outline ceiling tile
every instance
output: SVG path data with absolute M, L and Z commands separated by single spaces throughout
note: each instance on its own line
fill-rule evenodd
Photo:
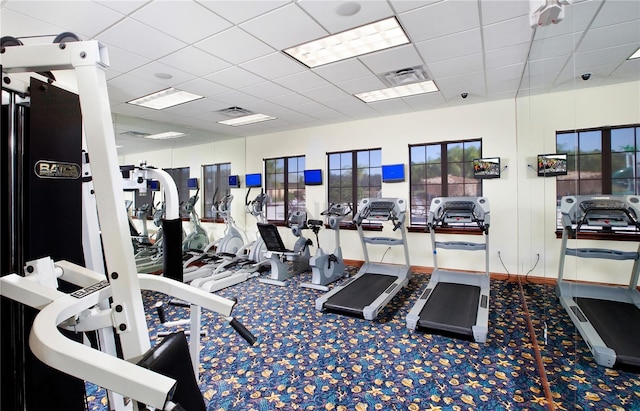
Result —
M 265 79 L 238 67 L 234 67 L 222 70 L 204 77 L 209 80 L 233 89 L 240 89 L 254 84 L 263 83 Z
M 401 22 L 411 41 L 415 43 L 458 32 L 474 29 L 479 27 L 479 20 L 477 2 L 457 1 L 443 1 L 404 13 L 399 16 Z
M 179 89 L 206 97 L 214 96 L 230 92 L 233 89 L 208 80 L 204 78 L 196 78 L 196 79 L 183 83 L 178 84 L 177 87 Z
M 382 89 L 387 87 L 380 79 L 375 76 L 370 76 L 361 78 L 338 83 L 336 85 L 347 93 L 352 94 L 376 90 Z
M 486 51 L 504 47 L 511 45 L 523 43 L 529 43 L 533 38 L 534 32 L 529 25 L 529 16 L 523 16 L 512 19 L 485 26 L 483 30 L 484 47 Z
M 156 82 L 142 79 L 138 77 L 127 74 L 123 74 L 108 81 L 109 86 L 132 92 L 137 97 L 141 97 L 166 88 L 167 87 Z
M 580 53 L 576 53 L 574 57 L 574 67 L 579 70 L 595 66 L 606 64 L 613 64 L 617 67 L 621 61 L 625 61 L 637 48 L 636 45 L 625 45 L 623 46 L 606 48 L 602 50 L 598 50 Z
M 240 28 L 260 39 L 274 48 L 280 50 L 328 35 L 328 32 L 321 27 L 311 18 L 295 4 L 289 4 L 285 6 L 267 13 L 241 24 Z M 282 30 L 283 24 L 286 24 L 286 30 Z
M 443 97 L 441 93 L 428 93 L 426 94 L 411 96 L 403 98 L 404 102 L 415 111 L 424 110 L 434 109 L 444 107 L 446 107 L 447 103 Z
M 557 24 L 551 24 L 547 26 L 536 27 L 535 39 L 539 39 L 548 38 L 577 32 L 581 33 L 589 27 L 602 4 L 603 0 L 591 0 L 564 7 L 565 15 L 563 21 Z
M 227 107 L 231 107 L 236 106 L 248 109 L 252 109 L 248 106 L 252 103 L 259 100 L 257 97 L 235 90 L 219 95 L 215 96 L 215 100 L 219 101 Z
M 144 0 L 140 1 L 136 0 L 129 0 L 125 1 L 119 0 L 97 0 L 96 2 L 119 12 L 126 15 L 130 13 L 139 8 L 145 4 L 149 2 L 149 0 Z
M 526 0 L 513 0 L 509 1 L 499 0 L 482 0 L 480 3 L 482 15 L 482 21 L 484 25 L 492 24 L 501 21 L 513 19 L 513 18 L 523 16 L 529 16 L 530 8 L 530 1 Z
M 408 44 L 381 51 L 368 54 L 359 57 L 359 60 L 374 73 L 377 74 L 398 70 L 424 64 L 420 56 L 412 44 Z
M 172 37 L 146 25 L 128 18 L 109 28 L 110 29 L 98 36 L 98 40 L 108 44 L 112 44 L 131 52 L 154 60 L 169 54 L 187 45 L 186 44 Z
M 387 2 L 381 1 L 362 1 L 357 3 L 360 8 L 356 14 L 349 16 L 338 14 L 340 8 L 353 4 L 348 2 L 332 0 L 326 0 L 322 1 L 314 0 L 300 0 L 296 3 L 303 9 L 316 21 L 329 32 L 333 34 L 357 27 L 392 16 L 393 12 Z
M 234 64 L 238 64 L 269 54 L 275 50 L 251 35 L 236 27 L 235 27 L 210 37 L 195 44 L 196 47 L 213 55 Z
M 60 27 L 18 12 L 12 10 L 3 4 L 4 7 L 0 9 L 0 28 L 2 31 L 2 36 L 9 36 L 17 38 L 28 36 L 57 34 L 65 31 Z M 29 44 L 28 38 L 22 41 L 25 44 Z
M 275 52 L 268 55 L 247 62 L 240 65 L 243 68 L 251 72 L 267 79 L 273 79 L 304 71 L 307 71 L 306 67 L 287 56 L 279 52 Z
M 45 22 L 50 22 L 55 21 L 58 27 L 63 27 L 65 32 L 68 31 L 76 34 L 80 37 L 91 38 L 105 29 L 122 19 L 124 15 L 114 10 L 94 2 L 84 1 L 66 1 L 62 2 L 46 1 L 13 1 L 1 3 L 3 7 L 20 13 L 27 14 L 35 18 Z M 50 34 L 56 35 L 60 33 L 55 32 Z
M 155 82 L 170 87 L 176 84 L 185 82 L 195 79 L 194 75 L 179 70 L 156 61 L 155 61 L 128 72 L 128 74 L 147 80 Z M 168 79 L 158 78 L 155 74 L 167 74 L 172 77 Z
M 164 32 L 178 39 L 187 43 L 193 43 L 222 31 L 232 26 L 229 22 L 225 20 L 201 5 L 195 2 L 171 1 L 155 1 L 133 13 L 130 17 L 146 24 L 160 29 Z
M 389 2 L 396 13 L 400 14 L 411 10 L 429 5 L 443 0 L 389 0 Z
M 529 51 L 529 43 L 523 43 L 487 51 L 485 54 L 485 67 L 489 69 L 525 62 Z
M 349 59 L 313 68 L 312 71 L 331 82 L 336 83 L 369 76 L 373 74 L 364 64 L 357 59 Z
M 480 96 L 484 97 L 486 95 L 485 80 L 483 71 L 470 74 L 445 78 L 436 81 L 436 84 L 446 100 L 457 98 L 464 92 L 469 93 L 470 96 Z
M 581 52 L 586 51 L 598 50 L 621 45 L 631 44 L 640 45 L 640 22 L 637 20 L 634 21 L 622 23 L 611 26 L 607 26 L 587 31 L 579 45 L 577 51 Z
M 301 91 L 313 88 L 324 86 L 329 84 L 328 81 L 311 71 L 304 71 L 272 80 L 279 84 L 292 90 L 296 90 Z
M 246 93 L 257 97 L 263 99 L 270 99 L 279 96 L 291 93 L 290 90 L 279 85 L 271 82 L 265 82 L 253 85 L 248 87 L 240 89 L 242 91 Z
M 564 56 L 566 60 L 571 54 L 575 48 L 581 36 L 573 34 L 564 35 L 555 37 L 554 36 L 552 41 L 545 39 L 537 39 L 533 41 L 529 55 L 529 60 L 536 60 L 555 57 Z
M 198 0 L 197 2 L 224 18 L 235 24 L 238 24 L 290 3 L 290 0 L 247 0 L 239 1 L 235 0 L 231 1 L 227 0 Z
M 483 61 L 482 54 L 475 54 L 427 64 L 429 70 L 433 76 L 434 81 L 443 78 L 452 77 L 477 72 L 483 70 Z
M 416 44 L 417 49 L 426 62 L 434 62 L 482 52 L 481 34 L 479 29 L 475 29 L 440 37 L 430 40 L 423 41 Z
M 110 66 L 112 69 L 122 73 L 128 72 L 150 62 L 151 60 L 131 52 L 112 46 L 110 46 L 107 50 Z
M 404 102 L 402 98 L 397 98 L 395 99 L 387 100 L 370 103 L 369 104 L 370 107 L 379 113 L 385 115 L 389 115 L 406 113 L 409 106 Z
M 485 75 L 488 83 L 494 84 L 504 80 L 510 80 L 515 79 L 519 80 L 522 76 L 524 69 L 524 63 L 520 63 L 508 66 L 504 66 L 486 70 Z
M 299 93 L 313 100 L 320 102 L 325 102 L 329 100 L 343 97 L 350 94 L 343 90 L 333 85 L 326 85 L 321 87 L 305 90 L 298 91 Z
M 298 105 L 311 103 L 312 101 L 308 98 L 297 93 L 289 93 L 289 94 L 277 96 L 272 98 L 267 99 L 267 100 L 279 105 L 290 108 L 294 109 Z
M 175 52 L 158 60 L 160 62 L 192 74 L 199 76 L 204 76 L 226 68 L 231 67 L 231 64 L 199 49 L 189 46 Z
M 616 24 L 628 21 L 636 20 L 636 25 L 639 18 L 640 20 L 640 1 L 634 0 L 628 0 L 626 1 L 606 1 L 594 20 L 591 28 L 597 28 Z

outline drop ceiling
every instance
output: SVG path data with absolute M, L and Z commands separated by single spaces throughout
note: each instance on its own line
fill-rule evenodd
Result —
M 2 0 L 0 11 L 0 35 L 22 38 L 24 43 L 49 42 L 60 32 L 73 32 L 83 40 L 96 39 L 109 46 L 110 64 L 107 73 L 110 101 L 120 154 L 128 154 L 396 114 L 504 99 L 513 99 L 519 94 L 529 95 L 640 80 L 640 59 L 626 60 L 640 45 L 640 0 L 608 0 L 574 1 L 565 8 L 565 18 L 561 23 L 532 29 L 529 22 L 529 0 L 452 0 L 438 1 L 400 0 L 334 1 L 329 0 L 261 1 L 34 1 Z M 395 15 L 409 37 L 410 44 L 310 69 L 285 55 L 281 50 L 298 44 Z M 439 88 L 438 92 L 367 104 L 352 95 L 386 87 L 381 74 L 420 65 Z M 206 98 L 159 111 L 126 104 L 131 100 L 171 86 Z M 224 110 L 234 107 L 278 118 L 264 122 L 235 128 L 216 123 L 227 118 Z M 152 141 L 123 132 L 154 133 L 179 130 L 189 136 L 172 140 Z M 579 75 L 589 72 L 592 78 L 584 82 Z M 359 9 L 348 17 L 344 13 Z M 46 36 L 36 40 L 27 36 Z

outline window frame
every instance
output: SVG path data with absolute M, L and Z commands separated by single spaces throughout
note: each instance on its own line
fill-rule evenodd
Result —
M 376 192 L 381 192 L 382 188 L 382 147 L 373 147 L 371 148 L 339 151 L 335 152 L 327 152 L 327 200 L 329 204 L 334 203 L 343 203 L 343 196 L 339 194 L 339 198 L 337 202 L 332 193 L 336 190 L 344 190 L 344 186 L 340 185 L 336 188 L 334 185 L 336 176 L 332 174 L 332 170 L 338 170 L 342 173 L 345 170 L 351 169 L 350 190 L 351 190 L 349 202 L 351 205 L 353 216 L 358 212 L 357 208 L 359 201 L 363 198 L 369 198 L 373 197 L 371 193 L 372 187 L 379 188 Z M 359 176 L 357 171 L 361 169 L 368 169 L 369 184 L 366 186 L 369 193 L 367 197 L 359 195 L 359 190 L 363 187 L 358 180 Z M 343 156 L 350 155 L 351 167 L 332 168 L 332 156 Z M 358 154 L 368 153 L 369 159 L 368 166 L 362 167 L 358 164 Z M 371 165 L 371 154 L 375 151 L 379 152 L 380 165 Z M 379 178 L 379 185 L 371 184 L 372 176 L 374 180 Z M 378 173 L 372 173 L 371 169 L 377 169 Z M 349 222 L 344 222 L 344 224 L 352 224 Z M 342 158 L 339 162 L 342 163 Z
M 204 221 L 222 222 L 223 220 L 217 214 L 213 215 L 211 209 L 217 199 L 211 196 L 217 191 L 217 198 L 221 199 L 225 194 L 230 192 L 230 188 L 228 182 L 228 178 L 231 173 L 231 162 L 225 162 L 223 163 L 205 164 L 201 166 L 202 176 L 201 193 L 202 209 L 201 220 Z M 206 200 L 210 196 L 212 197 L 211 201 Z M 212 181 L 210 185 L 208 180 L 210 177 Z
M 626 124 L 622 125 L 582 128 L 584 129 L 557 130 L 555 134 L 555 144 L 556 152 L 567 152 L 567 166 L 568 172 L 574 171 L 577 178 L 569 178 L 569 174 L 556 177 L 556 237 L 561 239 L 563 230 L 560 214 L 559 203 L 562 196 L 567 195 L 580 195 L 581 182 L 588 180 L 580 178 L 583 171 L 579 168 L 585 157 L 594 153 L 581 153 L 580 144 L 580 133 L 600 132 L 600 188 L 599 192 L 585 194 L 625 195 L 621 193 L 613 193 L 614 182 L 612 166 L 614 154 L 628 151 L 615 151 L 612 147 L 612 131 L 622 129 L 634 129 L 634 142 L 635 150 L 630 152 L 634 154 L 635 166 L 634 186 L 636 195 L 640 195 L 640 157 L 640 124 Z M 640 234 L 636 231 L 627 234 L 615 236 L 611 233 L 599 232 L 581 233 L 578 238 L 592 240 L 605 240 L 636 241 L 640 240 Z M 558 136 L 568 134 L 576 134 L 576 143 L 574 152 L 561 149 L 558 145 Z M 561 185 L 566 186 L 568 181 L 573 181 L 574 193 L 567 192 L 561 195 Z M 571 233 L 570 238 L 576 238 L 575 233 Z
M 409 231 L 414 232 L 428 231 L 426 223 L 430 206 L 429 195 L 429 185 L 433 186 L 438 185 L 441 187 L 440 194 L 432 197 L 445 197 L 449 195 L 449 186 L 454 184 L 448 182 L 448 167 L 451 162 L 449 161 L 448 146 L 454 144 L 463 144 L 463 149 L 462 174 L 463 180 L 462 184 L 464 193 L 466 191 L 466 187 L 474 185 L 480 190 L 474 196 L 483 196 L 483 179 L 475 179 L 473 176 L 473 159 L 464 160 L 464 144 L 479 143 L 480 146 L 478 156 L 473 158 L 482 158 L 483 144 L 482 138 L 471 138 L 473 139 L 450 140 L 413 144 L 408 144 L 409 160 L 409 197 L 410 201 L 409 226 Z M 415 184 L 414 166 L 425 165 L 425 173 L 427 173 L 426 167 L 429 163 L 427 152 L 429 146 L 435 147 L 439 146 L 440 152 L 440 177 L 439 184 Z M 414 207 L 417 203 L 413 193 L 421 191 L 414 188 L 417 187 L 424 187 L 424 192 L 426 196 L 426 200 L 423 205 L 424 211 L 424 223 L 417 221 L 413 211 Z M 463 226 L 445 227 L 446 232 L 451 233 L 482 234 L 482 230 L 475 225 Z M 412 154 L 412 150 L 419 147 L 425 147 L 425 158 L 424 163 L 415 163 Z M 478 180 L 473 184 L 465 182 L 468 179 Z M 426 182 L 428 174 L 425 174 L 424 179 Z
M 304 183 L 304 170 L 306 166 L 306 155 L 298 155 L 278 157 L 263 159 L 264 175 L 264 189 L 269 199 L 265 207 L 266 218 L 269 223 L 280 225 L 287 225 L 287 221 L 291 213 L 298 210 L 306 211 L 306 195 Z M 280 197 L 272 195 L 273 191 L 282 190 L 282 202 L 284 207 L 283 214 L 283 219 L 279 219 L 277 209 L 280 205 L 273 200 Z M 268 162 L 279 162 L 281 160 L 283 165 L 282 170 L 276 169 L 277 172 L 271 172 L 271 168 Z M 274 181 L 278 184 L 278 175 L 282 175 L 282 189 L 270 187 Z M 295 161 L 296 166 L 294 171 L 290 171 L 290 162 Z M 297 175 L 297 182 L 294 183 L 290 181 L 293 175 Z M 298 194 L 291 196 L 291 191 L 295 191 Z M 296 205 L 291 204 L 293 200 L 296 200 Z

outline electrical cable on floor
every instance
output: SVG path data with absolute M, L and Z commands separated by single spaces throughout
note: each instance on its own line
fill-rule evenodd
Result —
M 534 265 L 525 275 L 525 282 L 528 283 L 529 283 L 528 279 L 528 275 L 536 268 L 538 263 L 540 259 L 540 256 L 538 252 L 536 255 L 537 259 Z
M 501 263 L 503 267 L 507 273 L 507 277 L 506 281 L 508 282 L 510 278 L 510 273 L 508 269 L 506 267 L 501 257 L 501 254 L 499 250 L 498 252 L 498 256 Z

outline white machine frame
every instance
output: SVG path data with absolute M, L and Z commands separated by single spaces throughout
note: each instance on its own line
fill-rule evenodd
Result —
M 10 274 L 0 278 L 1 294 L 42 311 L 35 317 L 28 344 L 38 359 L 54 368 L 159 409 L 163 410 L 177 381 L 134 364 L 151 348 L 140 289 L 147 289 L 162 292 L 216 312 L 228 318 L 236 302 L 216 296 L 164 277 L 137 274 L 130 238 L 109 102 L 104 68 L 108 66 L 107 49 L 97 41 L 57 43 L 5 47 L 1 55 L 3 76 L 7 73 L 40 72 L 54 70 L 74 70 L 82 113 L 87 149 L 90 154 L 97 208 L 109 281 L 105 281 L 104 275 L 64 261 L 56 262 L 61 278 L 83 287 L 80 292 L 66 294 L 17 274 Z M 110 309 L 90 320 L 90 328 L 114 327 L 119 335 L 124 359 L 120 359 L 65 338 L 58 329 L 59 325 L 71 320 L 78 328 L 83 322 L 81 314 L 109 298 L 113 301 Z

